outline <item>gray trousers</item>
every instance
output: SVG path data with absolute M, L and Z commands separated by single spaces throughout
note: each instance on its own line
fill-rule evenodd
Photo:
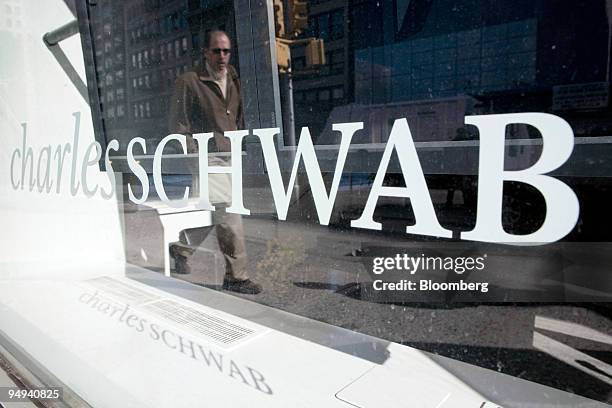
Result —
M 216 209 L 212 214 L 212 220 L 217 236 L 218 243 L 225 260 L 226 270 L 226 276 L 231 279 L 238 280 L 244 280 L 248 279 L 247 264 L 247 259 L 244 232 L 241 215 L 237 214 L 227 213 L 225 210 L 226 205 L 220 204 L 214 204 Z M 204 227 L 182 230 L 179 236 L 179 240 L 182 245 L 177 248 L 175 252 L 188 258 L 192 255 L 207 237 L 214 227 Z M 199 197 L 199 178 L 197 169 L 192 169 L 192 180 L 191 197 Z M 224 166 L 228 165 L 226 161 L 222 159 L 211 157 L 209 160 L 209 165 L 214 166 Z

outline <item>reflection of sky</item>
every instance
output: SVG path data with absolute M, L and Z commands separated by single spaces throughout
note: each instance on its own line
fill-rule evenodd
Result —
M 379 103 L 452 96 L 460 94 L 503 90 L 534 84 L 536 79 L 537 22 L 534 18 L 514 22 L 405 41 L 385 46 L 368 48 L 355 51 L 355 83 L 356 103 Z
M 348 187 L 363 186 L 369 186 L 373 184 L 373 179 L 369 173 L 352 173 L 350 174 L 345 174 L 341 177 L 339 185 L 341 190 L 343 190 L 342 186 L 343 187 L 350 186 Z

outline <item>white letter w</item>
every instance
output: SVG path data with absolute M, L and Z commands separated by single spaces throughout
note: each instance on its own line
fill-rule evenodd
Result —
M 363 122 L 334 124 L 331 129 L 341 132 L 341 141 L 333 179 L 329 195 L 327 193 L 323 178 L 309 131 L 307 127 L 302 128 L 300 137 L 287 190 L 284 189 L 284 185 L 274 144 L 274 136 L 280 133 L 279 128 L 256 129 L 252 131 L 260 140 L 265 161 L 269 176 L 272 193 L 279 220 L 286 220 L 291 196 L 295 183 L 300 159 L 303 159 L 320 224 L 328 225 L 351 140 L 356 131 L 363 129 Z

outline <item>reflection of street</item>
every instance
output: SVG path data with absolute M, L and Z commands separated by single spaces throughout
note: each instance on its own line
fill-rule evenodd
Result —
M 612 336 L 594 329 L 582 324 L 538 316 L 535 317 L 535 324 L 536 332 L 534 332 L 533 343 L 535 348 L 609 385 L 612 386 L 612 366 L 601 359 L 596 358 L 601 356 L 592 356 L 555 339 L 541 333 L 541 331 L 545 331 L 560 334 L 574 338 L 584 339 L 610 346 L 612 345 Z
M 254 300 L 287 311 L 367 334 L 404 344 L 529 380 L 612 403 L 612 393 L 610 388 L 611 370 L 598 376 L 587 370 L 580 370 L 537 348 L 534 343 L 534 326 L 537 315 L 573 322 L 600 332 L 610 333 L 612 313 L 603 305 L 535 304 L 486 304 L 466 303 L 449 306 L 422 303 L 394 304 L 374 303 L 360 300 L 349 284 L 356 280 L 356 275 L 342 271 L 350 270 L 342 260 L 350 249 L 342 247 L 342 237 L 319 243 L 315 251 L 289 271 L 286 282 L 264 280 L 265 273 L 259 275 L 265 291 Z M 612 362 L 612 345 L 608 343 L 597 343 L 585 338 L 569 338 L 558 333 L 544 332 L 561 342 L 567 344 L 600 361 Z M 254 239 L 249 239 L 249 254 L 263 256 L 264 247 Z M 262 231 L 263 221 L 250 219 L 247 223 L 247 231 Z M 307 236 L 302 228 L 294 228 L 296 236 Z M 292 232 L 286 231 L 288 240 Z M 601 379 L 608 378 L 608 383 Z
M 579 324 L 587 333 L 591 330 L 610 335 L 612 312 L 608 304 L 529 303 L 513 304 L 456 303 L 448 305 L 432 303 L 379 303 L 365 299 L 357 283 L 371 280 L 361 261 L 355 255 L 355 243 L 361 240 L 373 242 L 373 237 L 354 230 L 347 231 L 328 229 L 321 235 L 321 226 L 276 221 L 271 218 L 245 217 L 245 226 L 250 271 L 265 289 L 258 296 L 242 295 L 242 297 L 282 310 L 366 334 L 418 348 L 595 399 L 612 402 L 611 382 L 612 343 L 594 341 L 588 336 L 569 336 L 562 330 L 551 331 L 550 327 L 541 327 L 542 319 L 555 319 L 566 324 Z M 216 240 L 212 233 L 204 243 L 200 258 L 203 265 L 188 275 L 173 276 L 195 283 L 213 286 L 223 265 L 216 252 Z M 573 363 L 543 349 L 535 339 L 543 335 L 580 352 L 583 360 Z M 139 254 L 133 246 L 127 260 L 139 264 Z M 125 214 L 127 224 L 139 217 L 139 212 Z M 374 238 L 379 246 L 392 239 L 382 235 Z M 148 236 L 153 237 L 157 232 L 150 230 Z M 143 223 L 139 223 L 141 229 L 148 227 Z M 416 247 L 423 244 L 411 243 Z

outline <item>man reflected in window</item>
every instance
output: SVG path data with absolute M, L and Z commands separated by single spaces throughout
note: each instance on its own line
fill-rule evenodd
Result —
M 244 123 L 239 80 L 235 69 L 229 63 L 231 52 L 231 41 L 226 33 L 218 30 L 207 33 L 204 46 L 204 65 L 182 75 L 176 80 L 175 89 L 170 106 L 169 129 L 171 133 L 177 133 L 187 135 L 188 153 L 197 153 L 197 146 L 192 134 L 214 132 L 213 145 L 208 150 L 212 153 L 209 158 L 209 166 L 229 166 L 230 141 L 223 136 L 224 131 L 243 129 Z M 226 273 L 223 284 L 224 289 L 243 293 L 256 294 L 261 291 L 261 286 L 249 279 L 247 268 L 247 257 L 241 215 L 226 213 L 222 206 L 226 207 L 231 199 L 231 185 L 226 173 L 210 176 L 210 198 L 216 208 L 212 215 L 216 230 L 219 246 L 224 256 L 226 267 Z M 190 262 L 194 253 L 210 232 L 212 228 L 195 228 L 182 231 L 179 242 L 171 247 L 171 253 L 175 259 L 176 273 L 190 273 L 195 266 Z M 198 195 L 198 168 L 193 168 L 192 193 Z

